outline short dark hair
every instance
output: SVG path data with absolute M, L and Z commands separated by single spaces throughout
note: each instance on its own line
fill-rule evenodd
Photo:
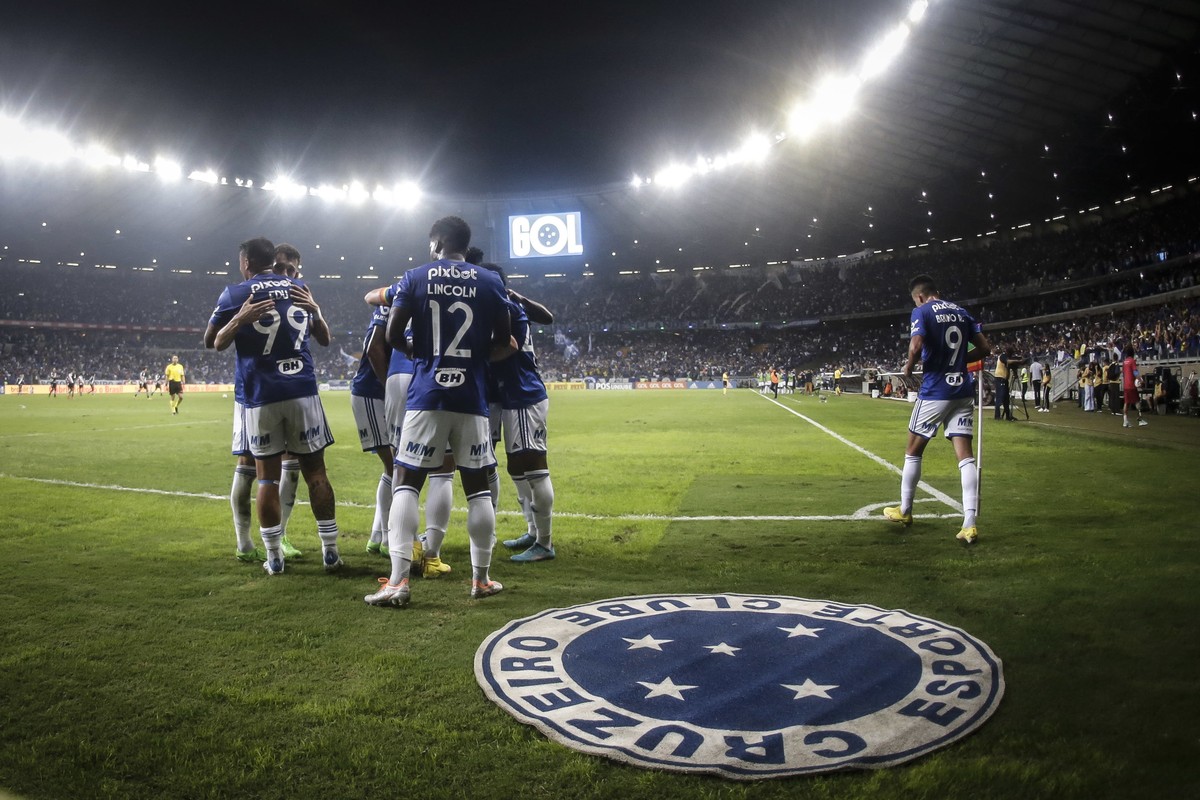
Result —
M 486 262 L 476 265 L 482 268 L 486 269 L 495 273 L 499 276 L 505 286 L 507 286 L 507 277 L 503 269 L 495 263 Z
M 909 284 L 910 294 L 918 292 L 927 295 L 937 293 L 937 287 L 932 277 L 928 274 L 922 273 L 911 279 Z
M 269 240 L 264 237 L 259 237 L 242 242 L 238 251 L 246 256 L 247 263 L 252 272 L 256 273 L 271 269 L 275 260 L 275 245 Z
M 447 216 L 436 221 L 431 228 L 429 236 L 430 241 L 438 241 L 441 245 L 441 252 L 463 253 L 470 246 L 471 233 L 469 225 L 462 219 L 456 216 Z
M 296 247 L 288 243 L 281 243 L 275 247 L 275 262 L 284 261 L 298 264 L 302 260 L 300 253 Z
M 484 256 L 484 252 L 479 248 L 475 246 L 471 246 L 466 249 L 464 256 L 464 260 L 468 263 L 478 266 L 482 266 Z

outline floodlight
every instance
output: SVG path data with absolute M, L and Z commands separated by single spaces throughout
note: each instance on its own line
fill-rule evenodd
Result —
M 365 188 L 361 182 L 353 181 L 346 189 L 346 197 L 353 205 L 359 205 L 370 197 L 370 193 Z
M 343 188 L 339 188 L 329 184 L 322 184 L 316 189 L 310 189 L 310 193 L 327 201 L 336 201 L 345 199 L 347 195 L 347 191 Z
M 273 191 L 280 196 L 286 199 L 295 199 L 307 196 L 309 193 L 309 188 L 302 184 L 297 183 L 287 176 L 279 176 L 273 181 L 263 185 L 263 190 Z
M 843 77 L 830 76 L 819 84 L 811 104 L 816 112 L 821 118 L 834 122 L 842 121 L 853 111 L 858 91 L 862 82 L 857 76 Z
M 102 145 L 93 142 L 80 151 L 78 155 L 82 161 L 90 167 L 98 169 L 121 166 L 121 159 Z
M 859 71 L 859 77 L 865 81 L 874 78 L 883 73 L 901 52 L 910 33 L 908 25 L 902 23 L 884 38 L 866 54 Z
M 404 181 L 396 184 L 390 189 L 378 185 L 372 195 L 376 201 L 404 209 L 414 208 L 419 202 L 422 196 L 422 192 L 417 184 L 412 181 Z
M 656 174 L 654 178 L 655 182 L 662 186 L 670 188 L 678 187 L 687 181 L 692 175 L 692 170 L 685 166 L 678 164 L 671 164 Z
M 763 162 L 769 154 L 772 144 L 770 138 L 763 134 L 751 133 L 743 143 L 738 151 L 741 161 L 757 164 Z
M 928 7 L 928 0 L 915 0 L 908 13 L 908 21 L 914 24 L 919 23 L 925 14 Z
M 181 165 L 177 162 L 171 159 L 161 156 L 157 156 L 154 162 L 154 170 L 164 182 L 174 182 L 182 179 L 183 171 Z
M 211 169 L 203 171 L 193 171 L 188 176 L 189 180 L 204 182 L 213 185 L 218 184 L 218 175 Z
M 135 157 L 131 155 L 126 155 L 122 160 L 122 166 L 126 169 L 130 171 L 145 172 L 149 172 L 151 168 L 149 164 L 140 161 Z

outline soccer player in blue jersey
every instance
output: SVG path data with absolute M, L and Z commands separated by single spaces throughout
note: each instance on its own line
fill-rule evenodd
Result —
M 502 282 L 495 274 L 466 263 L 463 256 L 470 243 L 470 227 L 459 217 L 445 217 L 435 222 L 430 231 L 430 254 L 437 260 L 407 271 L 399 283 L 387 325 L 387 343 L 411 356 L 414 364 L 393 480 L 395 490 L 389 527 L 391 576 L 380 579 L 380 590 L 363 597 L 368 604 L 406 606 L 410 598 L 409 578 L 413 546 L 419 522 L 418 498 L 427 473 L 442 463 L 447 449 L 454 453 L 468 502 L 467 524 L 472 564 L 471 598 L 489 597 L 504 588 L 488 576 L 495 533 L 495 516 L 485 470 L 495 463 L 489 440 L 486 387 L 488 360 L 505 358 L 516 351 L 511 335 L 507 302 Z M 404 333 L 411 321 L 411 340 Z
M 913 500 L 920 478 L 924 450 L 940 426 L 944 426 L 945 436 L 952 442 L 958 459 L 963 497 L 964 519 L 956 538 L 968 546 L 977 540 L 976 518 L 979 502 L 979 480 L 972 448 L 973 437 L 974 379 L 968 369 L 968 343 L 974 346 L 970 356 L 972 361 L 986 357 L 992 349 L 979 324 L 965 309 L 940 297 L 933 278 L 923 273 L 910 281 L 910 293 L 915 306 L 910 323 L 910 340 L 903 374 L 910 378 L 918 356 L 923 363 L 923 379 L 911 417 L 901 485 L 900 506 L 884 508 L 884 516 L 907 527 L 911 525 Z
M 531 318 L 542 324 L 553 323 L 553 315 L 546 307 L 508 288 L 505 274 L 496 264 L 481 265 L 497 273 L 505 283 L 509 305 L 510 325 L 518 350 L 514 355 L 490 365 L 496 405 L 491 421 L 493 444 L 503 435 L 506 457 L 506 469 L 516 488 L 519 503 L 526 518 L 528 529 L 521 537 L 503 541 L 505 548 L 522 550 L 510 558 L 513 562 L 528 563 L 554 559 L 556 555 L 552 540 L 552 516 L 554 496 L 547 459 L 547 434 L 548 394 L 539 372 L 530 329 Z
M 237 352 L 237 370 L 244 392 L 244 423 L 258 478 L 257 505 L 262 539 L 266 550 L 265 570 L 272 575 L 284 572 L 285 560 L 281 545 L 279 482 L 283 452 L 296 453 L 306 482 L 323 549 L 323 561 L 326 571 L 333 571 L 344 565 L 339 555 L 334 493 L 326 473 L 323 451 L 333 440 L 320 401 L 308 343 L 321 312 L 308 289 L 292 279 L 274 273 L 275 247 L 270 241 L 260 237 L 243 243 L 239 249 L 239 266 L 245 281 L 227 288 L 220 296 L 204 338 L 221 351 L 234 344 Z
M 387 533 L 392 497 L 392 471 L 394 459 L 392 435 L 385 415 L 388 368 L 392 351 L 386 340 L 386 327 L 390 307 L 374 307 L 363 343 L 363 350 L 356 373 L 351 383 L 351 406 L 363 451 L 375 453 L 383 463 L 383 472 L 378 481 L 374 516 L 367 551 L 371 553 L 379 553 Z

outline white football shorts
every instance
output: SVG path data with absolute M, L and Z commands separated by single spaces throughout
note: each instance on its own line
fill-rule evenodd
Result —
M 391 445 L 391 432 L 387 424 L 385 414 L 385 400 L 355 395 L 351 395 L 351 406 L 363 452 L 369 452 Z
M 245 416 L 245 408 L 243 404 L 235 400 L 233 411 L 233 419 L 231 451 L 234 456 L 251 456 L 249 439 L 246 433 Z
M 399 373 L 388 376 L 385 387 L 384 416 L 391 445 L 398 450 L 400 442 L 406 407 L 407 394 L 412 378 L 412 373 Z
M 430 410 L 408 410 L 405 415 L 400 444 L 396 451 L 395 463 L 410 469 L 430 470 L 441 467 L 448 449 L 454 453 L 457 467 L 461 469 L 482 469 L 496 465 L 490 441 L 488 417 L 457 412 Z
M 313 395 L 276 402 L 254 408 L 246 408 L 244 419 L 251 452 L 257 458 L 271 457 L 285 451 L 298 454 L 306 454 L 320 451 L 334 442 L 319 396 Z
M 944 425 L 946 439 L 958 436 L 973 437 L 973 414 L 974 408 L 973 397 L 948 400 L 937 400 L 917 399 L 910 418 L 909 431 L 928 440 L 936 435 L 939 426 Z
M 531 406 L 517 409 L 502 409 L 501 414 L 505 452 L 509 454 L 525 451 L 547 452 L 547 432 L 548 400 L 544 400 Z

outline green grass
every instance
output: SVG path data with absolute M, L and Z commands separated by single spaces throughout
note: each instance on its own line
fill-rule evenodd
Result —
M 24 797 L 545 797 L 1068 798 L 1197 796 L 1200 591 L 1194 516 L 1200 449 L 1196 421 L 1155 417 L 1150 428 L 1123 433 L 1113 419 L 1064 410 L 986 429 L 980 545 L 970 551 L 955 545 L 956 518 L 921 519 L 903 535 L 879 519 L 738 520 L 752 516 L 849 517 L 860 508 L 897 499 L 898 475 L 753 393 L 692 392 L 556 393 L 551 400 L 551 462 L 556 495 L 558 560 L 521 569 L 498 557 L 493 572 L 510 590 L 479 604 L 467 600 L 465 515 L 456 510 L 444 557 L 457 568 L 452 581 L 416 583 L 410 609 L 370 609 L 361 602 L 386 562 L 361 552 L 369 530 L 378 460 L 358 450 L 345 394 L 324 398 L 338 443 L 327 453 L 349 569 L 333 577 L 322 573 L 316 554 L 315 524 L 304 506 L 293 516 L 292 541 L 315 552 L 277 579 L 236 561 L 227 499 L 231 475 L 228 400 L 192 393 L 176 418 L 163 401 L 111 396 L 59 399 L 0 396 L 0 545 L 0 787 Z M 481 640 L 505 622 L 551 608 L 629 594 L 719 591 L 790 595 L 899 608 L 964 628 L 1003 658 L 1007 693 L 995 716 L 973 736 L 899 768 L 746 784 L 626 767 L 555 745 L 488 702 L 472 676 L 472 657 Z M 823 405 L 808 398 L 781 402 L 894 464 L 901 463 L 908 405 L 843 396 Z M 927 450 L 923 480 L 957 499 L 959 474 L 949 445 L 939 440 Z M 499 518 L 500 539 L 519 534 L 518 516 Z M 514 491 L 505 480 L 501 507 L 515 511 Z M 114 487 L 162 490 L 161 494 L 118 491 Z M 918 513 L 950 513 L 932 502 Z

